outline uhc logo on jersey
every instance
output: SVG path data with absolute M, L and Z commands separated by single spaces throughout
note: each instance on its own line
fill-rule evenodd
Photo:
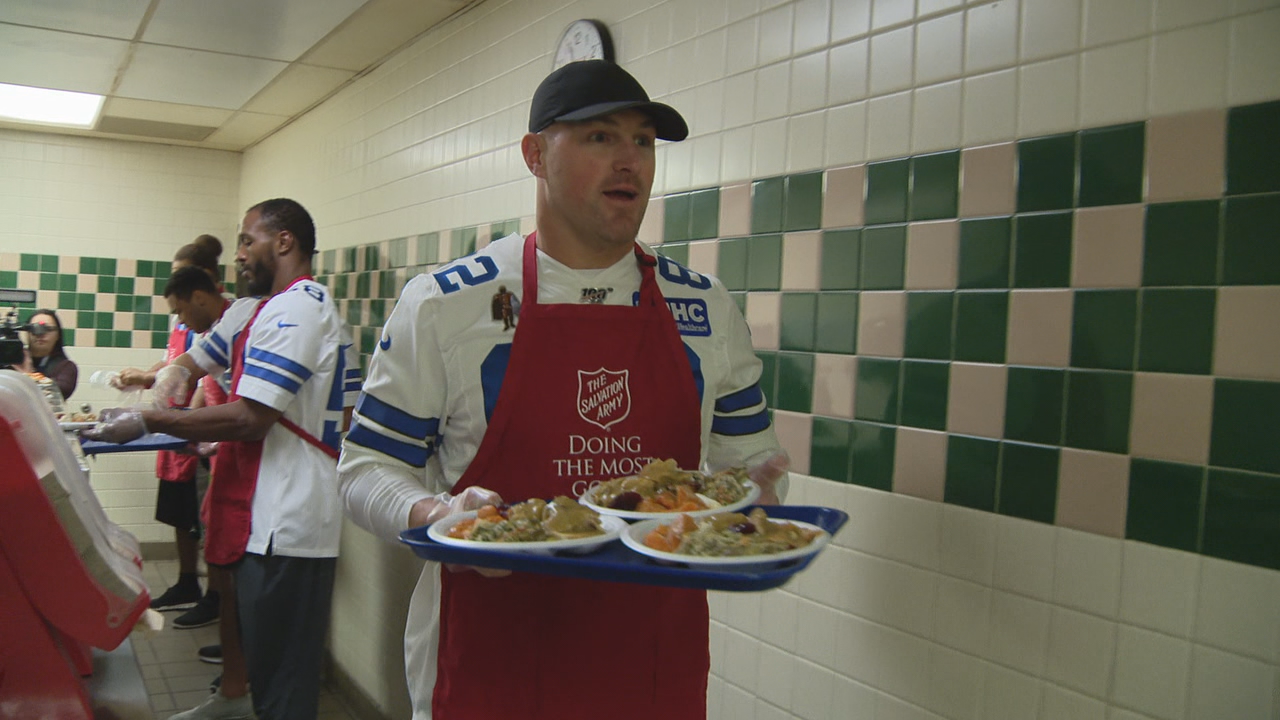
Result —
M 666 298 L 667 303 L 671 311 L 681 335 L 705 337 L 711 334 L 706 302 L 700 299 Z
M 621 421 L 628 416 L 631 408 L 631 401 L 629 389 L 629 370 L 612 371 L 601 368 L 594 372 L 578 371 L 578 387 L 577 406 L 579 414 L 584 420 L 606 430 L 612 425 Z

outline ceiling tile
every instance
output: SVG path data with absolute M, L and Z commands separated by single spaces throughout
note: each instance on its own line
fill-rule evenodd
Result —
M 1 81 L 14 84 L 81 92 L 104 94 L 109 91 L 117 69 L 128 47 L 128 42 L 47 30 L 0 24 L 0 57 L 4 58 Z
M 207 138 L 208 143 L 235 149 L 242 149 L 259 140 L 285 123 L 289 117 L 242 112 L 236 114 L 216 131 Z
M 354 76 L 354 72 L 294 63 L 280 74 L 262 91 L 242 108 L 247 111 L 291 116 L 306 110 Z
M 371 0 L 342 26 L 341 31 L 323 40 L 304 57 L 308 64 L 359 71 L 377 62 L 397 48 L 469 4 L 472 0 Z
M 232 110 L 114 97 L 107 100 L 102 111 L 103 115 L 191 125 L 219 126 L 233 114 Z
M 108 2 L 97 2 L 82 0 L 26 0 L 0 3 L 0 22 L 95 35 L 99 37 L 130 39 L 134 37 L 151 0 L 112 0 Z
M 121 96 L 140 99 L 232 109 L 238 109 L 287 66 L 282 62 L 144 44 L 138 46 L 134 58 L 116 93 Z
M 160 0 L 142 39 L 146 42 L 195 48 L 255 57 L 293 61 L 337 26 L 366 0 L 326 0 L 320 3 L 309 0 L 217 0 Z

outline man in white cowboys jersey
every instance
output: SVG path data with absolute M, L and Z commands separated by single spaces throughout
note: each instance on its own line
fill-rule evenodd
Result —
M 509 502 L 581 493 L 590 482 L 633 473 L 652 458 L 673 458 L 684 468 L 750 465 L 773 502 L 783 490 L 787 457 L 779 449 L 758 383 L 761 369 L 739 309 L 719 282 L 655 255 L 635 242 L 654 180 L 656 139 L 683 140 L 689 131 L 682 117 L 668 105 L 652 102 L 633 77 L 609 61 L 580 61 L 554 71 L 535 92 L 522 154 L 536 181 L 537 232 L 526 238 L 516 234 L 410 282 L 388 320 L 338 465 L 347 512 L 357 524 L 391 541 L 405 528 L 422 525 L 498 494 Z M 416 719 L 575 718 L 579 717 L 704 719 L 709 665 L 707 600 L 704 592 L 517 573 L 451 572 L 428 562 L 414 593 L 406 633 L 406 666 Z M 513 320 L 494 303 L 510 292 Z
M 103 411 L 104 419 L 93 435 L 118 443 L 152 430 L 195 441 L 221 441 L 207 502 L 220 521 L 210 525 L 205 549 L 208 562 L 233 567 L 253 707 L 215 692 L 207 702 L 177 718 L 225 718 L 257 716 L 261 720 L 313 720 L 317 716 L 320 677 L 342 519 L 336 470 L 340 439 L 359 388 L 359 370 L 354 357 L 350 330 L 338 314 L 329 291 L 311 278 L 311 260 L 315 250 L 315 227 L 307 211 L 294 200 L 272 199 L 251 207 L 243 220 L 236 259 L 241 278 L 255 298 L 237 302 L 189 351 L 158 372 L 154 391 L 163 397 L 209 373 L 232 370 L 232 389 L 226 404 L 188 411 L 121 409 Z

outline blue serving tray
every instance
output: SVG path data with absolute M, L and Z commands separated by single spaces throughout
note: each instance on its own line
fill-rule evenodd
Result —
M 174 436 L 160 433 L 152 433 L 126 443 L 112 443 L 88 439 L 81 437 L 80 441 L 83 452 L 87 455 L 181 449 L 188 445 L 188 441 Z
M 629 549 L 618 539 L 587 555 L 538 555 L 507 551 L 474 549 L 442 544 L 428 537 L 427 526 L 407 529 L 400 533 L 400 541 L 411 547 L 419 557 L 437 562 L 597 580 L 672 587 L 744 592 L 763 591 L 781 586 L 809 565 L 822 551 L 776 567 L 737 569 L 730 567 L 719 569 L 663 564 Z M 818 526 L 834 536 L 848 519 L 848 514 L 838 509 L 813 506 L 783 506 L 765 506 L 770 518 L 805 522 Z

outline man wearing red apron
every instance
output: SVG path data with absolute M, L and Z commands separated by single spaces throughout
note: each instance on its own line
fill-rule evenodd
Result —
M 682 140 L 688 129 L 675 109 L 650 101 L 634 78 L 612 63 L 584 60 L 553 72 L 536 91 L 522 151 L 537 184 L 537 233 L 500 239 L 481 251 L 409 282 L 384 330 L 338 467 L 348 514 L 358 524 L 390 540 L 403 528 L 426 524 L 493 491 L 509 502 L 582 493 L 590 482 L 636 472 L 648 459 L 674 459 L 681 467 L 722 466 L 781 456 L 758 385 L 760 370 L 741 313 L 719 282 L 647 252 L 634 241 L 647 204 L 655 167 L 654 139 Z M 415 719 L 454 720 L 586 718 L 697 720 L 705 717 L 709 663 L 708 612 L 705 592 L 515 573 L 497 578 L 469 570 L 443 571 L 428 563 L 413 597 L 406 632 L 406 665 Z M 774 475 L 760 478 L 773 494 Z

